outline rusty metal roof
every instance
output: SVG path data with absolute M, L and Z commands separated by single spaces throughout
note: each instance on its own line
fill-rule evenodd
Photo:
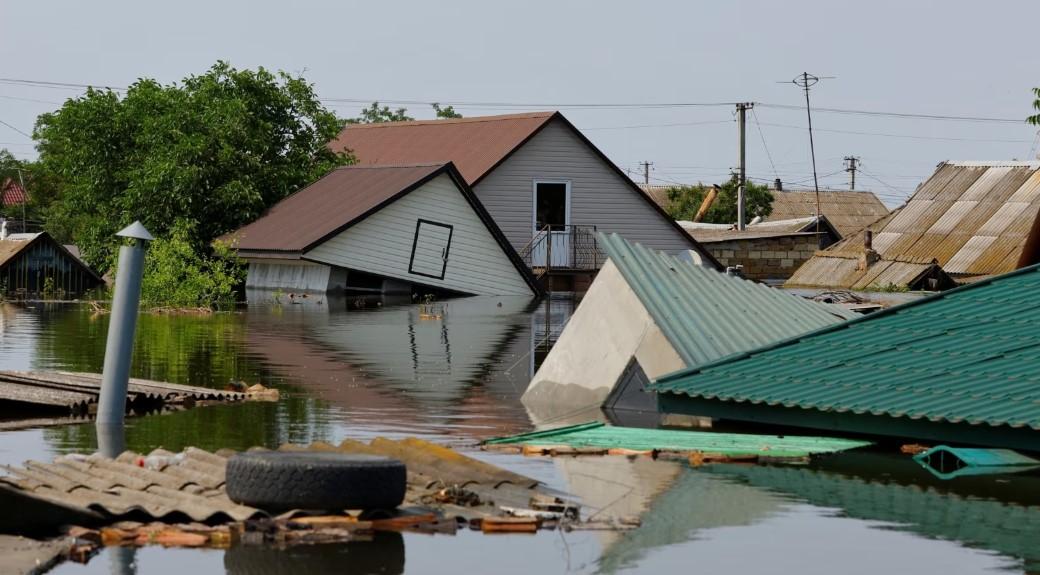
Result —
M 381 165 L 453 162 L 468 184 L 474 185 L 517 148 L 535 134 L 554 116 L 554 111 L 452 119 L 347 125 L 336 139 L 328 145 L 336 150 L 348 149 L 354 154 L 360 165 Z
M 888 214 L 889 210 L 884 205 L 874 194 L 868 191 L 850 191 L 820 190 L 820 213 L 825 216 L 843 237 L 862 229 Z M 786 220 L 816 216 L 816 195 L 814 191 L 772 191 L 774 201 L 772 205 L 772 211 L 765 221 Z
M 7 207 L 25 204 L 29 198 L 27 191 L 17 182 L 9 177 L 0 188 L 0 206 Z

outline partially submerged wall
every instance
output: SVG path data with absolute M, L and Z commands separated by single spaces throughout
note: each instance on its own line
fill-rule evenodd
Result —
M 806 261 L 812 257 L 818 249 L 818 240 L 816 234 L 801 234 L 797 235 L 763 238 L 738 239 L 722 241 L 702 242 L 703 246 L 712 253 L 723 266 L 743 265 L 744 269 L 744 276 L 753 280 L 780 279 L 786 280 Z
M 608 260 L 576 311 L 568 322 L 555 346 L 535 375 L 522 398 L 523 403 L 541 419 L 587 407 L 600 407 L 611 392 L 633 356 L 637 359 L 648 377 L 652 379 L 686 366 L 613 263 Z
M 249 260 L 249 264 L 246 282 L 247 289 L 260 289 L 279 290 L 294 292 L 314 292 L 321 293 L 345 289 L 347 276 L 345 269 L 299 260 Z

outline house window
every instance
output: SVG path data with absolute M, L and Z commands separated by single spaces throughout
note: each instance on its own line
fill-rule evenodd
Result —
M 535 186 L 535 230 L 541 230 L 547 225 L 562 229 L 569 223 L 568 204 L 568 184 L 560 182 L 537 182 Z

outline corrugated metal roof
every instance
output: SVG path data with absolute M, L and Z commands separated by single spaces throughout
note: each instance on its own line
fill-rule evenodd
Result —
M 932 296 L 696 368 L 666 376 L 653 385 L 660 393 L 685 395 L 717 402 L 855 414 L 959 424 L 1040 428 L 1040 316 L 1040 265 Z
M 746 230 L 736 230 L 735 225 L 685 221 L 679 221 L 680 226 L 694 237 L 698 242 L 705 243 L 738 240 L 746 240 L 807 235 L 815 235 L 817 227 L 817 217 L 811 217 L 786 220 L 764 221 L 746 225 Z M 828 220 L 826 216 L 822 216 L 819 221 L 820 234 L 831 238 L 828 244 L 841 240 L 841 235 Z
M 820 211 L 833 225 L 842 236 L 847 236 L 862 229 L 888 214 L 889 210 L 884 205 L 874 194 L 868 191 L 849 191 L 821 190 L 819 195 L 820 199 Z M 784 220 L 816 216 L 816 191 L 774 191 L 772 211 L 765 221 Z
M 382 165 L 453 162 L 467 182 L 472 186 L 524 142 L 538 131 L 554 116 L 554 112 L 526 113 L 453 119 L 347 125 L 337 138 L 328 145 L 336 150 L 349 149 L 356 157 L 360 165 Z
M 855 314 L 839 307 L 810 301 L 764 285 L 681 261 L 671 256 L 629 242 L 617 234 L 601 234 L 600 244 L 687 366 L 701 365 L 714 360 L 838 322 Z

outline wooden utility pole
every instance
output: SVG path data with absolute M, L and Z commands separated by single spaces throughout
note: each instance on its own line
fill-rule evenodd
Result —
M 739 140 L 739 170 L 737 212 L 737 230 L 745 230 L 746 214 L 746 161 L 745 128 L 746 110 L 753 108 L 753 103 L 745 103 L 736 103 L 738 118 Z

